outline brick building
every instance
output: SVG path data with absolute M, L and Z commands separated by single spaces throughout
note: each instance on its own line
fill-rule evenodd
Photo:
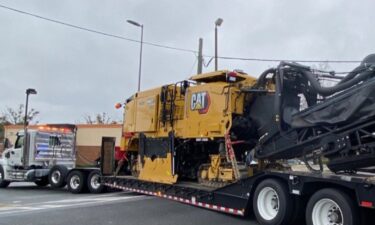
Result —
M 103 136 L 112 137 L 116 137 L 116 146 L 120 146 L 120 141 L 122 129 L 122 124 L 77 124 L 76 148 L 77 150 L 77 165 L 88 165 L 92 163 L 96 159 L 100 156 L 100 151 L 101 139 Z M 16 136 L 17 132 L 23 129 L 23 125 L 9 125 L 5 127 L 4 138 L 8 138 L 11 144 L 15 144 Z M 36 129 L 41 125 L 30 125 L 28 129 Z

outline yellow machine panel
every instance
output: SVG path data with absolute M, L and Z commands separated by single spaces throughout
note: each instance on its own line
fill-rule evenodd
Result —
M 136 99 L 136 105 L 137 111 L 135 114 L 135 132 L 152 132 L 156 131 L 158 119 L 157 115 L 158 106 L 158 102 L 159 96 L 157 95 L 154 95 L 150 96 L 140 97 Z
M 230 120 L 230 114 L 223 111 L 226 107 L 226 104 L 230 104 L 226 96 L 222 94 L 223 88 L 226 84 L 224 83 L 220 84 L 216 83 L 209 83 L 209 84 L 190 87 L 187 93 L 185 108 L 186 108 L 185 121 L 186 125 L 182 126 L 185 128 L 180 135 L 187 138 L 202 138 L 223 136 L 225 132 L 226 126 L 229 126 Z M 228 111 L 230 110 L 228 105 Z
M 124 120 L 123 131 L 131 132 L 135 132 L 135 126 L 136 126 L 135 122 L 135 118 L 136 114 L 135 115 L 136 109 L 136 102 L 134 101 L 129 101 L 124 107 Z
M 169 153 L 166 158 L 155 158 L 157 159 L 146 158 L 142 169 L 141 170 L 139 174 L 139 179 L 148 181 L 152 181 L 161 183 L 165 183 L 172 184 L 176 182 L 178 176 L 176 175 L 172 175 L 171 169 L 171 154 Z
M 240 126 L 244 122 L 241 116 L 244 112 L 245 93 L 241 92 L 241 87 L 255 84 L 256 79 L 243 73 L 226 71 L 216 71 L 211 73 L 196 75 L 187 80 L 140 92 L 128 99 L 125 105 L 123 135 L 123 149 L 135 154 L 130 161 L 133 173 L 143 180 L 165 183 L 175 183 L 179 179 L 195 179 L 225 182 L 231 182 L 239 177 L 236 157 L 241 157 L 245 154 L 246 148 L 242 146 L 236 156 L 228 157 L 228 149 L 222 147 L 227 145 L 226 135 L 232 131 L 233 126 Z

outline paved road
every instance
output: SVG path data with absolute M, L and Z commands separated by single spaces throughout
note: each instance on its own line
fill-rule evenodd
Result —
M 138 195 L 133 193 L 120 192 L 116 192 L 97 195 L 89 194 L 74 195 L 64 190 L 53 190 L 47 187 L 43 188 L 37 187 L 31 183 L 16 183 L 5 189 L 0 189 L 0 225 L 83 225 L 87 224 L 92 225 L 118 225 L 116 224 L 143 225 L 151 224 L 156 225 L 188 225 L 192 224 L 197 225 L 201 224 L 204 225 L 210 224 L 221 225 L 231 224 L 232 225 L 257 225 L 253 219 L 245 219 L 198 208 L 167 200 L 154 197 Z

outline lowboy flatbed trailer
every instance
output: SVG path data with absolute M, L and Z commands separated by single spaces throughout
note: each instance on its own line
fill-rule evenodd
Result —
M 363 216 L 362 209 L 374 209 L 375 205 L 375 177 L 373 173 L 342 174 L 336 174 L 331 172 L 315 173 L 308 171 L 285 171 L 269 170 L 258 173 L 251 177 L 241 179 L 237 182 L 218 188 L 209 187 L 193 182 L 179 182 L 175 184 L 166 184 L 141 180 L 132 176 L 116 176 L 108 174 L 101 177 L 102 184 L 109 187 L 163 198 L 207 209 L 238 216 L 245 216 L 253 211 L 255 214 L 260 213 L 267 215 L 267 211 L 276 207 L 276 213 L 286 214 L 292 214 L 288 224 L 297 224 L 305 219 L 303 215 L 307 214 L 308 217 L 314 217 L 314 215 L 308 215 L 313 213 L 314 209 L 314 204 L 323 200 L 328 199 L 325 205 L 335 208 L 335 204 L 338 204 L 340 211 L 333 215 L 325 215 L 328 218 L 320 220 L 328 222 L 325 224 L 353 224 L 351 223 L 344 223 L 342 216 L 348 213 L 355 217 L 354 221 L 358 222 L 362 220 L 362 224 L 373 224 L 369 218 Z M 272 221 L 258 221 L 262 224 L 285 224 L 282 219 L 278 222 Z M 265 192 L 268 187 L 272 187 L 277 192 Z M 268 197 L 269 193 L 276 194 L 276 202 L 274 196 Z M 328 204 L 331 199 L 335 202 L 332 206 Z M 324 207 L 322 205 L 323 212 L 319 213 L 324 217 Z M 257 212 L 254 212 L 254 207 L 256 207 Z M 105 170 L 101 172 L 105 175 Z
M 330 187 L 338 190 L 342 190 L 350 192 L 356 197 L 356 203 L 359 207 L 374 208 L 375 200 L 375 177 L 366 174 L 360 175 L 339 175 L 331 173 L 321 174 L 316 174 L 305 172 L 292 171 L 287 173 L 278 171 L 269 171 L 259 173 L 253 177 L 247 178 L 235 183 L 219 188 L 215 189 L 188 182 L 171 185 L 151 182 L 139 180 L 131 176 L 106 176 L 102 177 L 102 183 L 107 186 L 114 188 L 135 192 L 147 195 L 151 195 L 168 199 L 188 204 L 226 213 L 242 216 L 246 215 L 247 210 L 257 186 L 261 181 L 269 179 L 280 181 L 288 185 L 289 195 L 302 196 L 308 196 L 321 189 Z

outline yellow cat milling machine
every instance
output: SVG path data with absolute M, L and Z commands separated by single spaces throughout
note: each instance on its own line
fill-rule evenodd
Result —
M 257 79 L 237 71 L 218 71 L 210 73 L 195 75 L 188 80 L 137 93 L 128 99 L 125 105 L 123 135 L 121 150 L 128 152 L 128 166 L 139 179 L 164 183 L 175 183 L 177 179 L 198 180 L 203 183 L 214 185 L 219 185 L 231 182 L 251 172 L 245 166 L 246 154 L 256 145 L 245 139 L 250 134 L 255 134 L 249 120 L 242 116 L 245 110 L 244 106 L 245 96 L 240 90 L 243 86 L 253 86 Z
M 375 68 L 375 55 L 370 55 L 356 68 L 346 76 L 340 78 L 331 74 L 320 74 L 308 67 L 295 63 L 283 62 L 276 68 L 269 69 L 262 73 L 258 79 L 239 72 L 220 71 L 193 76 L 189 80 L 138 93 L 126 102 L 125 108 L 124 127 L 124 151 L 133 152 L 130 163 L 134 174 L 139 174 L 139 179 L 165 183 L 174 183 L 179 179 L 197 180 L 201 183 L 223 185 L 251 175 L 254 169 L 274 168 L 283 171 L 289 168 L 281 166 L 285 160 L 296 158 L 304 159 L 308 168 L 314 172 L 323 172 L 322 156 L 329 160 L 325 163 L 332 172 L 353 172 L 369 168 L 375 165 L 375 137 L 372 124 L 375 113 L 375 93 L 373 87 Z M 318 80 L 325 77 L 339 80 L 335 86 L 329 87 L 321 86 Z M 308 163 L 312 160 L 319 163 L 321 168 L 315 171 Z M 251 167 L 252 154 L 260 161 Z
M 126 101 L 124 108 L 124 122 L 122 144 L 120 151 L 115 151 L 115 137 L 104 137 L 102 141 L 101 182 L 106 186 L 160 197 L 230 214 L 244 216 L 252 211 L 260 225 L 357 225 L 361 224 L 372 225 L 375 205 L 375 54 L 366 57 L 358 66 L 345 76 L 338 76 L 331 72 L 317 71 L 298 63 L 282 62 L 276 67 L 266 70 L 257 79 L 237 71 L 221 71 L 193 76 L 188 80 L 137 93 Z M 303 160 L 308 169 L 290 170 L 287 159 Z M 320 81 L 325 78 L 337 80 L 337 84 L 329 87 L 321 85 Z M 310 166 L 313 161 L 320 166 Z

